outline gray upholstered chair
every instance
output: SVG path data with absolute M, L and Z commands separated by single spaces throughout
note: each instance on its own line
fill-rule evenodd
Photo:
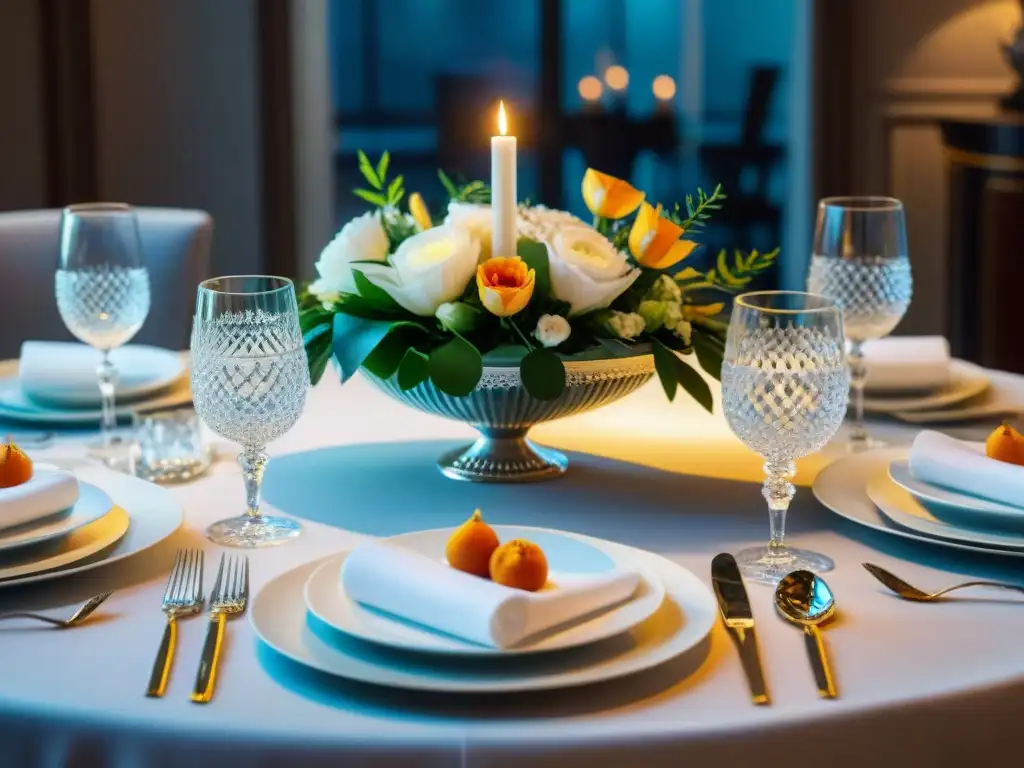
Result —
M 0 213 L 0 359 L 17 357 L 23 340 L 72 340 L 59 315 L 54 294 L 54 275 L 58 261 L 60 209 Z M 136 207 L 145 262 L 150 274 L 152 303 L 148 318 L 132 342 L 151 344 L 173 349 L 187 349 L 198 282 L 209 277 L 210 254 L 213 226 L 212 218 L 204 211 Z

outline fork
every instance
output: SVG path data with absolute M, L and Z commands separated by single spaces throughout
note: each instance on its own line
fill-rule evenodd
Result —
M 227 617 L 243 613 L 247 605 L 249 590 L 249 563 L 247 557 L 229 557 L 222 554 L 210 601 L 209 623 L 191 700 L 196 703 L 207 703 L 212 699 L 216 682 L 216 677 Z
M 49 623 L 58 628 L 69 628 L 80 624 L 98 608 L 114 592 L 105 592 L 91 598 L 80 606 L 73 615 L 66 619 L 59 619 L 41 614 L 26 612 L 9 612 L 0 614 L 0 620 L 15 618 L 29 618 Z
M 863 567 L 885 586 L 903 599 L 919 602 L 932 602 L 941 600 L 949 592 L 969 587 L 989 587 L 1005 589 L 1024 593 L 1024 587 L 1007 583 L 979 580 L 970 581 L 947 587 L 938 591 L 929 593 L 914 587 L 893 574 L 878 566 L 870 563 L 862 563 Z
M 159 649 L 152 670 L 146 693 L 146 697 L 159 698 L 164 695 L 174 656 L 177 637 L 177 619 L 200 612 L 203 605 L 203 592 L 202 588 L 204 561 L 204 552 L 197 549 L 178 549 L 175 558 L 162 601 L 162 611 L 167 615 L 167 620 Z

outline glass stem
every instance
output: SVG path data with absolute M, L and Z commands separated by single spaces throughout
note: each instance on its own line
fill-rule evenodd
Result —
M 110 359 L 110 350 L 103 350 L 101 363 L 97 368 L 98 383 L 101 396 L 101 432 L 103 447 L 109 447 L 116 442 L 115 437 L 117 422 L 115 406 L 115 389 L 117 378 L 116 369 Z
M 795 490 L 793 485 L 789 480 L 795 473 L 795 465 L 791 462 L 777 462 L 769 461 L 764 464 L 765 479 L 762 493 L 769 506 L 770 526 L 769 557 L 782 556 L 786 553 L 786 547 L 784 542 L 786 514 Z
M 256 523 L 260 521 L 261 489 L 264 472 L 269 456 L 259 448 L 253 447 L 246 447 L 238 457 L 238 463 L 242 469 L 246 493 L 247 514 L 250 523 Z
M 864 393 L 867 376 L 867 369 L 863 355 L 863 341 L 851 341 L 848 353 L 848 361 L 851 377 L 851 385 L 853 404 L 854 408 L 850 439 L 853 443 L 862 443 L 868 441 L 868 433 L 864 419 Z

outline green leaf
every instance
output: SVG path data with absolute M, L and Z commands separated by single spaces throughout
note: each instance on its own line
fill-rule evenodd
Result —
M 363 361 L 363 367 L 378 378 L 386 380 L 390 378 L 397 372 L 402 361 L 414 340 L 411 328 L 400 324 L 394 324 L 389 332 Z
M 700 374 L 691 366 L 676 356 L 676 376 L 681 386 L 703 407 L 710 413 L 713 413 L 713 397 L 709 386 Z
M 382 207 L 387 206 L 387 199 L 381 194 L 367 190 L 358 188 L 353 190 L 353 194 L 370 203 L 377 206 Z
M 400 362 L 397 373 L 397 378 L 399 386 L 402 391 L 407 391 L 417 386 L 428 379 L 429 373 L 428 356 L 413 348 L 409 348 Z
M 551 288 L 550 277 L 550 270 L 547 247 L 541 243 L 524 238 L 517 241 L 517 253 L 529 267 L 535 271 L 535 294 L 545 298 L 550 295 Z
M 547 401 L 556 399 L 562 394 L 565 388 L 565 368 L 561 359 L 548 349 L 535 349 L 527 354 L 520 363 L 520 373 L 524 386 L 529 394 L 538 400 Z
M 386 149 L 380 157 L 376 170 L 377 179 L 382 182 L 386 179 L 390 160 L 390 154 Z
M 631 356 L 635 354 L 634 348 L 618 339 L 602 338 L 596 338 L 597 342 L 609 352 L 616 357 L 624 357 Z
M 357 153 L 359 168 L 363 176 L 371 186 L 378 190 L 383 190 L 383 183 L 377 175 L 375 170 L 363 150 L 359 149 Z
M 303 344 L 308 347 L 316 340 L 332 331 L 332 325 L 329 321 L 318 325 L 308 330 L 303 336 Z
M 390 204 L 395 205 L 401 198 L 404 194 L 403 187 L 404 176 L 398 175 L 389 185 L 387 191 L 387 199 Z
M 326 336 L 321 338 L 306 348 L 311 384 L 316 385 L 322 377 L 332 354 L 331 338 Z
M 449 195 L 449 198 L 453 199 L 458 197 L 458 191 L 454 184 L 444 171 L 438 168 L 438 177 L 447 194 Z
M 372 282 L 359 270 L 354 268 L 351 270 L 355 285 L 361 297 L 374 305 L 379 305 L 382 309 L 391 310 L 398 310 L 400 306 L 386 291 Z
M 483 370 L 482 359 L 478 349 L 461 337 L 456 337 L 430 352 L 428 363 L 429 377 L 439 390 L 454 397 L 464 397 L 473 391 L 481 378 Z
M 522 359 L 529 353 L 530 349 L 519 344 L 502 344 L 487 352 L 485 356 L 485 361 L 489 364 L 505 365 L 520 364 Z
M 692 332 L 692 346 L 702 369 L 717 380 L 721 380 L 721 373 L 723 357 L 723 349 L 716 338 L 708 334 L 697 332 Z
M 678 384 L 676 374 L 675 363 L 678 359 L 674 352 L 659 341 L 654 340 L 652 348 L 656 370 L 668 400 L 672 402 L 676 394 Z
M 391 321 L 362 318 L 340 312 L 334 316 L 332 347 L 341 369 L 342 383 L 346 382 L 355 374 L 366 359 L 389 332 L 392 326 Z

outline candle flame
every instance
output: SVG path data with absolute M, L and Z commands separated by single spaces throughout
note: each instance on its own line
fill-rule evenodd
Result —
M 498 126 L 500 134 L 503 136 L 507 135 L 507 119 L 506 112 L 503 101 L 499 101 L 498 120 Z

